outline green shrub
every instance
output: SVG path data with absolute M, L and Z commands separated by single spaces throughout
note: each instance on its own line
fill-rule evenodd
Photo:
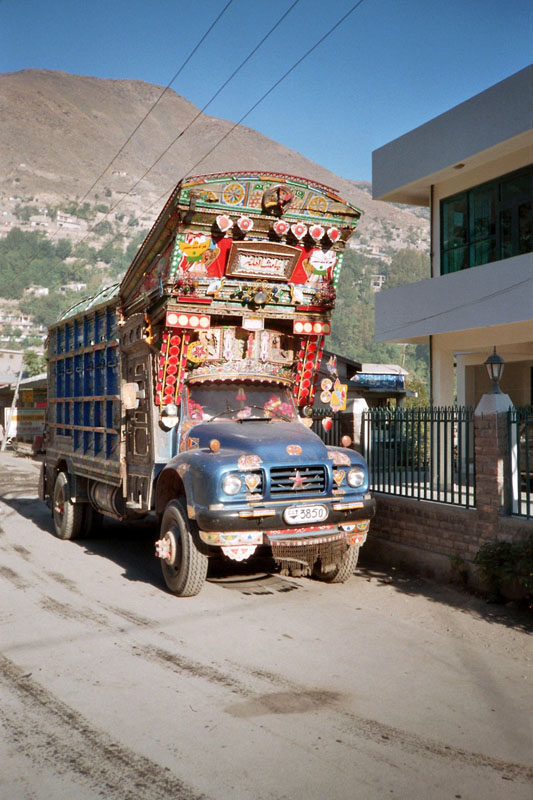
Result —
M 497 600 L 505 596 L 505 587 L 512 582 L 523 589 L 525 595 L 533 594 L 533 534 L 523 540 L 514 542 L 498 541 L 484 544 L 475 555 L 474 562 L 480 574 L 486 582 L 490 598 Z

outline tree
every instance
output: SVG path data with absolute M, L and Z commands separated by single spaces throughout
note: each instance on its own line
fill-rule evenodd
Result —
M 38 214 L 39 210 L 37 206 L 30 205 L 24 206 L 17 204 L 14 209 L 14 213 L 17 218 L 23 221 L 29 221 L 31 217 Z
M 60 239 L 56 244 L 55 251 L 56 249 L 56 255 L 61 261 L 71 256 L 72 252 L 72 245 L 69 239 Z
M 387 289 L 425 279 L 430 277 L 430 264 L 429 255 L 419 250 L 411 248 L 398 250 L 393 256 L 387 271 Z
M 27 350 L 24 354 L 23 360 L 27 377 L 31 377 L 46 372 L 47 366 L 47 361 L 45 355 L 32 350 Z
M 95 225 L 91 230 L 92 233 L 100 236 L 110 235 L 114 232 L 112 226 L 108 220 L 103 220 Z

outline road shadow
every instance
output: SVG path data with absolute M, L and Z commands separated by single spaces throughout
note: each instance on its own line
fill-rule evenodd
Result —
M 355 579 L 374 581 L 378 586 L 412 596 L 422 595 L 432 602 L 450 606 L 467 615 L 526 632 L 533 632 L 533 615 L 529 609 L 522 608 L 513 603 L 505 605 L 488 604 L 485 599 L 457 585 L 442 583 L 392 567 L 386 569 L 367 556 L 363 546 Z M 166 591 L 159 560 L 155 555 L 154 543 L 157 538 L 155 517 L 151 514 L 143 520 L 127 523 L 106 517 L 101 527 L 88 537 L 73 542 L 87 553 L 111 560 L 123 569 L 123 576 L 126 580 L 143 582 Z M 270 555 L 263 551 L 249 563 L 233 562 L 223 558 L 210 561 L 208 578 L 210 582 L 223 588 L 248 594 L 274 594 L 281 591 L 291 591 L 304 587 L 306 579 L 290 579 L 280 576 Z M 53 536 L 53 525 L 50 511 L 45 504 L 36 497 L 38 471 L 24 460 L 11 457 L 4 459 L 4 470 L 0 472 L 0 500 L 15 513 L 27 518 L 44 533 Z M 0 520 L 0 526 L 7 524 L 10 517 L 5 515 Z
M 357 573 L 360 579 L 370 581 L 381 587 L 411 596 L 422 596 L 434 603 L 449 606 L 466 615 L 479 618 L 489 623 L 501 625 L 528 633 L 533 633 L 533 615 L 529 607 L 513 602 L 502 604 L 495 604 L 487 602 L 486 598 L 457 584 L 439 582 L 423 576 L 392 567 L 384 569 L 372 559 L 363 555 L 363 547 Z
M 159 560 L 155 555 L 155 542 L 158 537 L 155 515 L 148 515 L 145 519 L 128 522 L 121 522 L 105 516 L 103 522 L 87 536 L 75 540 L 71 543 L 82 548 L 87 555 L 100 557 L 112 561 L 123 569 L 122 577 L 129 581 L 145 583 L 166 591 Z M 262 553 L 248 563 L 234 562 L 222 558 L 210 560 L 208 576 L 208 581 L 222 588 L 250 595 L 265 595 L 294 590 L 300 588 L 298 582 L 277 576 L 275 561 L 266 553 Z M 29 520 L 41 531 L 50 536 L 54 535 L 51 512 L 44 502 L 35 497 L 26 496 L 34 487 L 28 485 L 18 488 L 12 484 L 9 489 L 0 494 L 0 500 L 14 513 Z M 8 522 L 10 514 L 4 514 L 5 523 L 0 516 L 0 526 Z M 29 476 L 25 476 L 27 485 Z

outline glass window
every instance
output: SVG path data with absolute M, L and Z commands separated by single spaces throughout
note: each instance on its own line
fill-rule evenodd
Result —
M 443 202 L 443 247 L 446 249 L 465 244 L 467 239 L 467 195 L 464 194 Z
M 468 255 L 468 247 L 462 247 L 443 253 L 443 273 L 446 274 L 464 269 L 469 266 Z
M 249 419 L 269 419 L 291 421 L 297 420 L 298 416 L 291 393 L 285 385 L 267 385 L 238 380 L 229 382 L 205 382 L 189 385 L 184 406 L 186 418 L 198 422 L 219 418 L 244 420 Z
M 533 217 L 532 212 L 532 204 L 530 200 L 529 202 L 520 205 L 518 211 L 519 235 L 519 245 L 518 250 L 519 254 L 527 253 L 532 251 L 532 231 L 533 227 L 532 222 Z
M 505 179 L 501 182 L 501 200 L 503 205 L 512 204 L 516 197 L 520 197 L 529 194 L 531 181 L 529 172 L 525 172 L 521 174 L 514 174 L 511 178 Z
M 496 185 L 483 187 L 473 190 L 469 193 L 470 207 L 470 241 L 475 241 L 485 239 L 496 235 L 495 215 L 496 197 Z
M 522 254 L 533 252 L 533 165 L 441 201 L 441 273 L 445 274 Z

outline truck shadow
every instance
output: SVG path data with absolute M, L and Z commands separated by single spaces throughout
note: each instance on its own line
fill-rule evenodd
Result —
M 107 559 L 114 562 L 123 569 L 122 577 L 129 581 L 146 583 L 160 589 L 166 590 L 158 559 L 155 555 L 155 542 L 158 537 L 155 516 L 150 514 L 145 519 L 126 523 L 105 516 L 103 523 L 87 537 L 79 538 L 71 543 L 83 549 L 86 554 Z M 291 591 L 301 587 L 296 580 L 283 578 L 275 574 L 276 566 L 272 558 L 262 555 L 247 563 L 232 562 L 225 559 L 211 560 L 209 568 L 208 581 L 222 588 L 252 595 L 263 595 Z M 40 530 L 53 537 L 53 524 L 50 510 L 38 497 L 27 497 L 27 489 L 8 492 L 9 497 L 0 496 L 3 503 L 11 510 L 0 519 L 0 525 L 8 523 L 11 514 L 16 514 L 29 520 Z

